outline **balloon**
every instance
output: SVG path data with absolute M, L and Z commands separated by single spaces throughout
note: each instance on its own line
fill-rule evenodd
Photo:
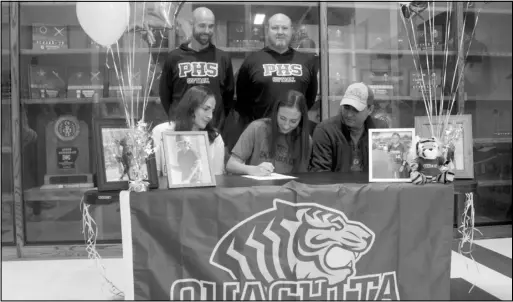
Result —
M 128 31 L 142 31 L 147 41 L 152 46 L 157 40 L 154 35 L 154 30 L 160 30 L 171 29 L 174 27 L 176 17 L 185 1 L 172 1 L 150 2 L 143 2 L 139 1 L 130 3 L 132 17 Z
M 128 2 L 77 2 L 76 9 L 78 19 L 81 26 L 91 39 L 103 46 L 108 47 L 117 42 L 128 27 L 130 18 L 130 7 Z
M 428 6 L 427 1 L 412 1 L 410 2 L 399 2 L 400 6 L 401 6 L 401 10 L 403 17 L 407 19 L 411 17 L 410 16 L 414 15 L 418 15 L 424 11 L 427 7 Z

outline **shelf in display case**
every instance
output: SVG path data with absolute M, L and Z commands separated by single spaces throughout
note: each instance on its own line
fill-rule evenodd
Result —
M 259 6 L 263 4 L 267 6 L 286 6 L 303 7 L 318 6 L 320 3 L 312 2 L 297 2 L 299 1 L 291 2 L 280 2 L 282 1 L 267 2 L 263 3 L 258 1 L 243 1 L 243 2 L 236 0 L 228 0 L 220 2 L 214 1 L 197 1 L 189 2 L 193 5 L 250 5 L 255 5 Z
M 467 54 L 469 55 L 467 56 L 477 56 L 492 57 L 513 58 L 513 53 L 511 52 L 472 52 Z
M 88 104 L 111 103 L 121 103 L 123 99 L 115 97 L 108 97 L 104 98 L 100 98 L 99 100 L 88 99 L 66 98 L 51 98 L 29 99 L 22 99 L 22 104 Z M 148 102 L 157 102 L 159 99 L 159 97 L 149 97 Z M 143 102 L 143 98 L 140 97 L 138 102 Z
M 61 6 L 75 6 L 76 4 L 76 2 L 63 1 L 50 1 L 46 2 L 40 1 L 42 2 L 20 2 L 21 6 L 52 6 L 56 5 Z
M 477 13 L 477 12 L 489 14 L 500 14 L 511 15 L 513 12 L 513 11 L 510 6 L 510 8 L 495 8 L 485 7 L 481 9 L 479 8 L 470 8 L 465 10 L 468 12 L 473 12 Z M 493 4 L 499 4 L 497 3 L 504 4 L 509 3 L 507 2 L 501 2 L 503 3 L 498 2 Z
M 1 153 L 4 154 L 8 154 L 12 153 L 12 147 L 8 146 L 2 146 L 1 149 Z
M 74 202 L 81 200 L 85 192 L 97 189 L 95 188 L 71 188 L 53 189 L 49 189 L 33 188 L 24 191 L 24 197 L 23 195 L 25 201 L 65 201 Z
M 395 96 L 391 97 L 375 96 L 375 100 L 380 101 L 423 101 L 423 99 L 421 98 L 417 98 L 409 96 Z M 343 95 L 339 95 L 337 96 L 330 96 L 327 98 L 331 101 L 340 101 L 343 97 Z M 444 101 L 451 101 L 450 97 L 446 96 L 445 98 L 444 96 Z M 438 102 L 441 99 L 437 99 Z
M 510 186 L 512 185 L 512 181 L 511 179 L 507 180 L 503 180 L 499 179 L 495 180 L 481 180 L 477 179 L 478 187 L 484 187 L 503 186 Z
M 512 141 L 513 141 L 511 137 L 499 137 L 495 138 L 473 138 L 474 144 L 487 144 L 506 143 L 512 143 Z
M 220 49 L 227 52 L 236 53 L 255 52 L 260 50 L 263 48 L 247 47 L 217 47 Z M 300 52 L 311 53 L 317 54 L 319 51 L 319 49 L 311 48 L 303 48 L 299 49 L 295 49 Z
M 81 48 L 74 49 L 73 48 L 69 49 L 43 50 L 37 49 L 21 49 L 20 52 L 23 55 L 51 55 L 74 54 L 106 54 L 108 49 L 103 48 L 97 49 L 99 48 L 85 48 L 79 49 Z M 156 53 L 167 54 L 168 48 L 161 47 L 161 49 L 147 48 L 139 48 L 135 49 L 135 53 L 146 53 L 150 52 L 152 53 Z M 118 50 L 121 53 L 128 53 L 130 50 L 126 48 L 122 48 Z M 113 49 L 114 54 L 118 52 L 117 49 Z
M 13 194 L 9 193 L 2 193 L 1 196 L 1 202 L 4 203 L 10 203 L 14 201 Z
M 2 56 L 6 56 L 10 54 L 10 51 L 7 49 L 2 49 L 1 52 Z
M 344 49 L 330 48 L 329 51 L 330 54 L 365 54 L 370 55 L 374 54 L 391 55 L 412 55 L 412 52 L 408 49 L 397 50 L 395 49 Z M 446 52 L 442 50 L 434 50 L 436 51 L 428 50 L 423 50 L 418 52 L 421 55 L 426 55 L 445 56 Z M 448 51 L 447 53 L 449 56 L 453 56 L 457 55 L 457 51 Z
M 28 49 L 22 49 L 21 52 L 22 55 L 51 55 L 74 54 L 103 54 L 107 53 L 107 49 L 84 48 L 86 49 L 64 49 L 50 50 Z M 218 48 L 227 52 L 238 53 L 253 52 L 261 50 L 263 48 L 239 47 L 218 47 Z M 318 49 L 306 48 L 298 49 L 299 52 L 316 53 L 320 52 Z M 147 53 L 150 48 L 140 48 L 136 49 L 136 53 Z M 169 49 L 164 47 L 160 49 L 160 54 L 164 55 L 168 53 Z M 159 49 L 155 49 L 151 48 L 151 53 L 159 53 Z M 119 52 L 128 53 L 128 49 L 124 48 L 119 50 Z M 118 51 L 114 49 L 114 54 Z

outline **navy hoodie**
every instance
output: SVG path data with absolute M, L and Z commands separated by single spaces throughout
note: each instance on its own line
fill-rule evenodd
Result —
M 196 51 L 188 47 L 188 43 L 184 43 L 169 53 L 163 67 L 160 82 L 159 90 L 161 102 L 165 110 L 169 115 L 169 108 L 175 108 L 186 91 L 191 87 L 197 85 L 203 85 L 207 86 L 214 92 L 216 99 L 216 108 L 214 113 L 213 122 L 214 126 L 220 129 L 223 127 L 225 117 L 233 106 L 234 102 L 234 80 L 232 64 L 228 53 L 217 48 L 211 44 L 203 50 Z
M 313 54 L 299 52 L 291 48 L 281 55 L 268 47 L 266 47 L 261 50 L 251 54 L 246 59 L 241 66 L 237 78 L 237 101 L 235 105 L 235 110 L 240 114 L 242 118 L 248 122 L 268 116 L 276 99 L 280 94 L 292 89 L 303 93 L 306 99 L 308 108 L 312 107 L 315 101 L 318 89 L 317 72 L 318 68 L 316 63 L 317 59 Z

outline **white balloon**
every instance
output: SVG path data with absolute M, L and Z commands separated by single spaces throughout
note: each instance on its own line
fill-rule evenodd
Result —
M 128 2 L 76 2 L 76 11 L 78 20 L 81 26 L 91 39 L 103 46 L 108 47 L 115 43 L 119 40 L 128 27 L 130 18 L 130 7 Z

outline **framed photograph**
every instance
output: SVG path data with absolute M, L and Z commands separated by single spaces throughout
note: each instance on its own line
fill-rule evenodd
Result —
M 215 177 L 210 159 L 209 140 L 206 132 L 200 131 L 165 131 L 162 135 L 164 150 L 165 165 L 163 173 L 167 176 L 169 188 L 198 187 L 203 187 L 216 186 Z
M 471 115 L 453 115 L 449 117 L 449 124 L 455 127 L 460 127 L 462 130 L 462 134 L 458 140 L 454 144 L 454 157 L 453 161 L 455 178 L 460 179 L 474 179 L 474 174 L 473 145 L 472 122 Z M 415 116 L 415 127 L 417 135 L 424 138 L 431 137 L 429 121 L 427 116 Z M 437 125 L 438 118 L 432 118 L 433 122 L 433 126 Z M 443 121 L 439 122 L 443 124 Z
M 409 167 L 403 163 L 409 160 L 409 152 L 412 145 L 412 141 L 415 136 L 415 128 L 388 128 L 386 129 L 369 129 L 369 182 L 411 182 L 409 175 Z
M 129 130 L 124 119 L 121 118 L 117 119 L 94 119 L 94 143 L 96 174 L 98 191 L 128 190 L 129 182 L 133 177 L 133 173 L 131 170 L 131 154 L 126 148 L 126 137 Z M 151 154 L 146 161 L 146 168 L 148 172 L 148 179 L 145 180 L 149 182 L 149 188 L 158 188 L 158 178 L 154 154 Z

